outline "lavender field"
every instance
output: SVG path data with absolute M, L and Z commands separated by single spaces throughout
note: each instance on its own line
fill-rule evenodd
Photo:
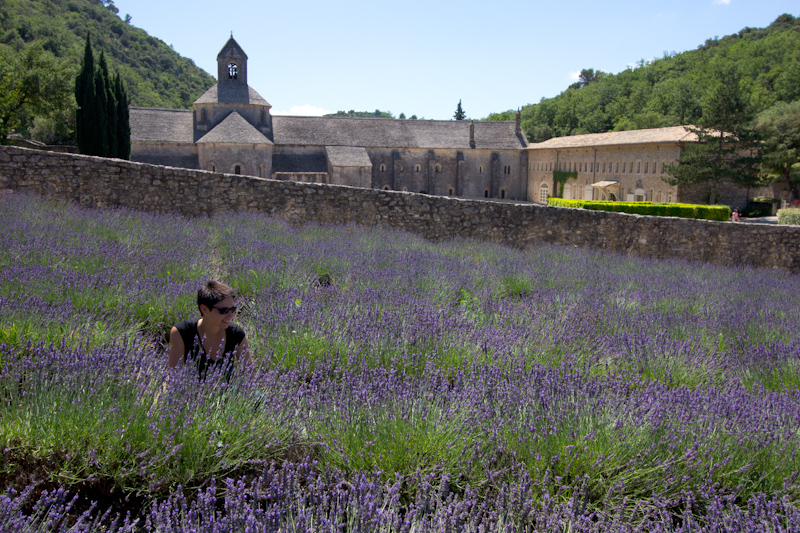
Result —
M 192 219 L 119 210 L 89 210 L 35 197 L 0 194 L 0 481 L 0 531 L 252 532 L 261 531 L 367 532 L 488 531 L 800 531 L 800 276 L 754 269 L 727 269 L 691 262 L 657 261 L 545 246 L 524 251 L 468 240 L 434 244 L 407 233 L 353 227 L 289 226 L 277 219 L 245 214 Z M 240 291 L 238 322 L 247 330 L 256 368 L 199 382 L 193 366 L 167 369 L 166 338 L 173 323 L 196 316 L 195 292 L 209 277 L 224 281 Z

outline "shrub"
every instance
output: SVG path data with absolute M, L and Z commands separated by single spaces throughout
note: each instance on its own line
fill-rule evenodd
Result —
M 655 216 L 668 216 L 723 221 L 728 220 L 730 216 L 730 207 L 722 205 L 711 205 L 668 203 L 631 202 L 596 201 L 574 200 L 565 200 L 557 198 L 550 198 L 547 206 L 582 208 L 592 210 L 597 210 Z
M 778 225 L 800 225 L 800 208 L 786 208 L 778 210 L 777 214 L 778 218 Z

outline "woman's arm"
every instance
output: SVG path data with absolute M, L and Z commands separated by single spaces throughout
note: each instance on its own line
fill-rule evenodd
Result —
M 185 346 L 182 338 L 176 327 L 173 327 L 170 332 L 170 350 L 168 363 L 170 368 L 174 368 L 180 363 L 184 356 L 185 350 Z

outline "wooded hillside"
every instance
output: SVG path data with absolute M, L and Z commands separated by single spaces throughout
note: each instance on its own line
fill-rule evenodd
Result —
M 522 126 L 529 139 L 538 142 L 557 136 L 693 124 L 702 121 L 704 103 L 722 72 L 735 74 L 755 113 L 768 109 L 777 103 L 800 100 L 800 19 L 784 13 L 765 29 L 745 28 L 736 34 L 717 39 L 709 39 L 695 50 L 678 53 L 667 53 L 661 58 L 648 61 L 642 60 L 635 66 L 617 74 L 610 74 L 589 68 L 583 70 L 580 79 L 559 95 L 522 108 Z M 514 120 L 515 109 L 489 115 L 486 120 Z
M 194 100 L 215 82 L 214 78 L 194 64 L 193 60 L 182 57 L 162 41 L 121 20 L 112 1 L 104 0 L 3 0 L 0 4 L 0 52 L 18 54 L 29 47 L 40 44 L 49 52 L 70 65 L 76 74 L 80 68 L 87 32 L 91 33 L 92 44 L 97 54 L 104 52 L 111 71 L 120 74 L 125 84 L 132 105 L 177 108 L 189 108 Z M 32 117 L 20 127 L 25 137 L 34 126 Z

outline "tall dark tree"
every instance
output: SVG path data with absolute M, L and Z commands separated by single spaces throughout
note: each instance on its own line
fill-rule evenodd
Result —
M 100 57 L 98 63 L 98 72 L 101 76 L 105 89 L 105 115 L 106 121 L 103 136 L 106 141 L 106 148 L 105 155 L 111 157 L 117 157 L 118 152 L 117 147 L 117 115 L 117 104 L 114 87 L 114 81 L 110 75 L 104 53 L 101 51 Z
M 75 96 L 77 105 L 76 114 L 76 137 L 78 146 L 80 153 L 88 154 L 93 144 L 92 137 L 93 131 L 90 125 L 95 92 L 94 87 L 94 73 L 95 69 L 90 35 L 87 33 L 82 67 L 76 79 L 75 88 Z
M 697 135 L 697 141 L 686 146 L 678 160 L 678 164 L 667 167 L 668 176 L 662 178 L 670 185 L 707 183 L 709 204 L 717 200 L 719 186 L 725 179 L 743 187 L 761 186 L 763 179 L 759 172 L 758 139 L 756 131 L 752 127 L 753 114 L 747 93 L 742 87 L 738 75 L 730 70 L 719 71 L 714 87 L 707 94 L 703 104 L 703 118 L 700 128 L 688 128 Z
M 462 120 L 466 119 L 466 114 L 463 109 L 461 100 L 459 100 L 456 110 L 454 114 L 454 119 L 457 120 Z
M 119 74 L 114 77 L 110 74 L 104 54 L 101 52 L 97 66 L 95 67 L 89 34 L 87 36 L 83 66 L 76 80 L 75 87 L 75 95 L 78 108 L 76 115 L 76 125 L 79 150 L 82 154 L 128 159 L 130 152 L 130 129 L 127 94 Z
M 130 159 L 130 137 L 129 103 L 126 91 L 120 75 L 116 74 L 114 82 L 114 89 L 117 105 L 117 119 L 116 124 L 117 130 L 116 134 L 117 142 L 117 150 L 116 157 L 122 159 Z

